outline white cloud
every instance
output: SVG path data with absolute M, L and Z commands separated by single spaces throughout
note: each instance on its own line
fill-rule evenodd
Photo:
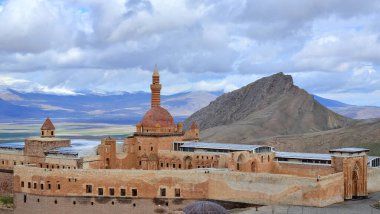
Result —
M 380 3 L 375 1 L 363 1 L 359 4 L 354 0 L 348 0 L 343 4 L 337 0 L 322 1 L 314 0 L 301 2 L 296 0 L 281 2 L 275 0 L 261 1 L 240 1 L 226 0 L 216 1 L 182 0 L 174 1 L 144 0 L 140 1 L 128 0 L 105 1 L 101 0 L 58 1 L 38 0 L 12 0 L 0 5 L 0 88 L 8 87 L 26 91 L 37 91 L 45 93 L 74 94 L 87 90 L 102 93 L 129 91 L 149 90 L 150 77 L 154 64 L 158 64 L 163 75 L 164 93 L 172 93 L 189 90 L 217 90 L 230 91 L 240 87 L 260 77 L 279 72 L 291 73 L 295 75 L 296 83 L 313 93 L 371 93 L 379 89 L 380 49 L 379 16 Z
M 66 64 L 75 62 L 79 62 L 82 58 L 83 57 L 83 53 L 80 48 L 78 48 L 74 47 L 76 48 L 72 48 L 63 53 L 57 54 L 56 59 L 57 63 L 60 64 Z
M 22 79 L 18 79 L 7 76 L 0 76 L 0 86 L 4 87 L 4 86 L 8 87 L 9 86 L 14 86 L 20 84 L 28 83 L 30 81 Z
M 63 95 L 79 95 L 79 93 L 77 93 L 70 89 L 63 87 L 53 87 L 51 88 L 47 86 L 41 85 L 37 85 L 33 87 L 34 91 L 42 93 L 52 94 Z

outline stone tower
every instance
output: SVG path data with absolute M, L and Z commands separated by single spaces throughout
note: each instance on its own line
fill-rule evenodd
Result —
M 160 105 L 160 94 L 161 88 L 159 72 L 158 71 L 158 70 L 156 65 L 152 76 L 152 84 L 150 85 L 151 91 L 151 107 L 161 106 Z
M 367 187 L 367 167 L 368 158 L 367 154 L 369 150 L 364 148 L 342 148 L 338 149 L 329 150 L 332 158 L 332 167 L 338 172 L 343 172 L 344 178 L 344 199 L 361 198 L 365 198 L 368 196 Z
M 55 137 L 55 127 L 51 121 L 49 117 L 45 120 L 45 121 L 41 128 L 41 137 L 43 138 L 48 137 L 52 138 L 50 137 Z

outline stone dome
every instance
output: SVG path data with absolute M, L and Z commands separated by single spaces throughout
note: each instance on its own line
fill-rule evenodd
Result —
M 208 201 L 196 201 L 198 202 L 194 202 L 185 207 L 183 210 L 185 214 L 209 214 L 213 213 L 224 214 L 228 214 L 228 211 L 223 207 L 216 203 Z
M 174 120 L 171 114 L 165 109 L 160 106 L 154 106 L 145 114 L 142 120 L 142 126 L 145 127 L 157 127 L 157 123 L 159 126 L 160 127 L 175 127 L 175 126 Z
M 196 122 L 192 122 L 191 127 L 192 130 L 197 129 L 199 129 L 198 124 Z

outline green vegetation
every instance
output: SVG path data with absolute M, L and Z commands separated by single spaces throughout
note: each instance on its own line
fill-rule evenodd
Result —
M 371 206 L 377 209 L 380 209 L 380 201 L 376 203 Z
M 4 205 L 8 207 L 12 206 L 13 204 L 13 197 L 9 196 L 0 196 L 0 204 Z

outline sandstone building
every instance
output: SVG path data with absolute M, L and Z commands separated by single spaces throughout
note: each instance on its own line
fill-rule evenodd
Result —
M 97 149 L 97 155 L 81 157 L 71 150 L 70 140 L 55 138 L 55 128 L 49 117 L 42 126 L 40 137 L 28 138 L 23 146 L 6 144 L 0 146 L 0 161 L 1 176 L 6 176 L 15 199 L 15 213 L 23 213 L 32 210 L 37 212 L 53 206 L 73 213 L 90 212 L 95 213 L 112 212 L 134 209 L 136 213 L 151 213 L 159 208 L 163 212 L 180 210 L 191 201 L 207 199 L 235 203 L 260 204 L 287 204 L 322 207 L 348 199 L 367 197 L 369 192 L 379 191 L 380 170 L 373 168 L 379 166 L 379 158 L 367 156 L 368 149 L 358 148 L 343 148 L 331 150 L 329 154 L 278 152 L 272 147 L 263 145 L 226 144 L 199 142 L 199 129 L 196 123 L 192 124 L 190 130 L 184 131 L 180 122 L 176 124 L 170 113 L 161 105 L 160 98 L 161 85 L 159 72 L 156 67 L 152 77 L 151 92 L 151 107 L 136 126 L 136 132 L 124 140 L 121 151 L 117 150 L 117 141 L 112 137 L 103 138 Z M 11 192 L 9 188 L 2 192 Z

